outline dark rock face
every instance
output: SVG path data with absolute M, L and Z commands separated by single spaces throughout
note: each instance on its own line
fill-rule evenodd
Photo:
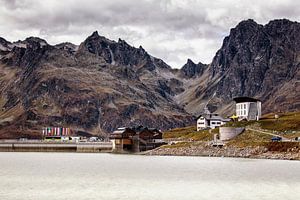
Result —
M 77 55 L 79 55 L 86 51 L 97 56 L 104 58 L 105 62 L 114 65 L 129 66 L 135 69 L 139 69 L 139 73 L 143 73 L 143 70 L 154 71 L 157 67 L 167 69 L 172 69 L 161 60 L 150 56 L 141 46 L 139 48 L 135 48 L 126 43 L 124 40 L 119 39 L 119 42 L 112 41 L 104 37 L 100 36 L 97 31 L 96 31 L 83 42 L 79 47 Z
M 0 52 L 6 52 L 10 50 L 11 49 L 10 45 L 12 44 L 4 39 L 5 38 L 0 37 Z
M 32 37 L 14 44 L 1 39 L 0 72 L 0 97 L 1 115 L 3 120 L 0 124 L 4 130 L 11 129 L 15 130 L 11 137 L 24 133 L 29 134 L 38 133 L 43 126 L 61 126 L 70 127 L 76 130 L 97 134 L 105 134 L 121 126 L 132 126 L 141 125 L 163 129 L 184 125 L 190 125 L 194 118 L 183 110 L 171 97 L 183 89 L 183 85 L 174 75 L 171 68 L 161 60 L 150 56 L 142 47 L 134 48 L 121 39 L 117 42 L 106 39 L 95 32 L 78 47 L 70 43 L 64 43 L 52 46 L 42 39 Z M 169 74 L 170 78 L 166 78 L 160 74 Z M 6 133 L 0 131 L 0 135 L 8 137 Z M 158 123 L 158 119 L 165 119 Z
M 287 20 L 274 20 L 264 26 L 258 24 L 252 20 L 247 20 L 240 23 L 230 31 L 230 35 L 225 38 L 221 49 L 216 54 L 209 69 L 209 79 L 208 88 L 198 88 L 196 93 L 198 98 L 208 99 L 212 97 L 221 100 L 222 104 L 230 102 L 234 96 L 248 96 L 260 98 L 265 106 L 263 109 L 264 112 L 269 112 L 281 110 L 290 110 L 290 108 L 299 109 L 299 103 L 293 104 L 300 99 L 299 94 L 294 94 L 296 80 L 299 80 L 300 50 L 300 24 L 296 22 L 292 22 Z M 293 93 L 292 97 L 289 98 L 288 102 L 284 101 L 278 101 L 274 106 L 274 99 L 284 95 L 288 95 Z M 289 85 L 287 91 L 283 91 L 279 93 L 281 87 L 286 84 Z M 292 104 L 295 106 L 287 106 L 287 104 Z
M 183 77 L 190 78 L 195 78 L 197 76 L 201 76 L 206 68 L 209 66 L 204 64 L 203 65 L 200 61 L 198 64 L 195 64 L 192 60 L 188 59 L 186 64 L 180 69 L 182 70 L 180 70 L 183 75 Z
M 238 96 L 249 96 L 261 99 L 263 112 L 291 111 L 300 109 L 300 38 L 300 27 L 299 23 L 286 20 L 274 20 L 264 26 L 258 24 L 252 20 L 246 20 L 237 25 L 224 40 L 221 48 L 216 54 L 211 64 L 207 65 L 200 63 L 196 64 L 189 59 L 185 65 L 179 70 L 172 69 L 163 61 L 148 54 L 142 47 L 136 48 L 127 44 L 124 40 L 112 41 L 95 32 L 78 46 L 68 43 L 64 43 L 53 46 L 39 38 L 30 37 L 25 40 L 11 43 L 0 37 L 0 137 L 14 137 L 27 136 L 38 137 L 42 126 L 61 126 L 70 127 L 78 131 L 95 134 L 106 134 L 121 126 L 136 126 L 141 125 L 163 129 L 186 126 L 194 123 L 194 116 L 201 112 L 206 104 L 211 111 L 227 114 L 232 114 L 232 98 Z

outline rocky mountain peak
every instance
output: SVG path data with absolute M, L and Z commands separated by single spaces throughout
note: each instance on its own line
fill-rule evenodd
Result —
M 0 109 L 0 137 L 12 130 L 16 130 L 14 137 L 20 137 L 25 131 L 29 134 L 47 126 L 64 126 L 97 134 L 103 131 L 110 132 L 121 126 L 131 126 L 139 124 L 165 129 L 185 126 L 195 122 L 192 116 L 202 111 L 206 106 L 212 111 L 227 115 L 233 114 L 232 96 L 247 96 L 259 98 L 262 102 L 262 112 L 292 111 L 300 108 L 299 74 L 300 60 L 300 27 L 299 23 L 282 20 L 275 20 L 263 26 L 252 20 L 245 20 L 238 24 L 223 41 L 223 45 L 216 54 L 211 64 L 194 63 L 190 58 L 180 70 L 173 70 L 162 60 L 154 57 L 147 53 L 141 46 L 137 48 L 120 39 L 116 42 L 99 35 L 97 30 L 78 46 L 68 43 L 64 43 L 53 46 L 48 45 L 46 41 L 39 38 L 31 37 L 25 40 L 11 43 L 0 37 L 0 46 L 9 47 L 7 52 L 0 49 L 0 82 L 1 86 L 0 95 L 2 102 Z
M 118 39 L 118 43 L 125 44 L 127 44 L 128 45 L 126 41 L 120 38 Z
M 297 22 L 291 21 L 287 19 L 283 18 L 285 19 L 278 19 L 272 20 L 267 24 L 265 25 L 268 26 L 282 27 L 286 26 L 285 27 L 291 26 L 299 23 Z
M 233 37 L 240 36 L 250 36 L 248 35 L 254 32 L 252 31 L 256 31 L 259 27 L 261 27 L 263 26 L 258 24 L 252 19 L 247 19 L 249 20 L 244 20 L 240 22 L 237 26 L 231 29 L 230 32 L 229 36 Z
M 4 39 L 5 38 L 0 37 L 0 51 L 9 51 L 11 49 L 10 45 L 11 43 Z
M 263 26 L 258 24 L 253 20 L 252 19 L 248 19 L 248 20 L 241 21 L 236 27 L 231 29 L 230 32 L 230 34 L 228 40 L 235 40 L 235 42 L 238 42 L 243 43 L 246 41 L 251 40 L 251 36 L 252 38 L 255 34 L 255 33 L 259 31 L 260 28 L 261 30 Z M 226 37 L 225 40 L 223 41 L 226 41 Z
M 195 64 L 189 57 L 187 60 L 187 65 L 195 65 Z
M 74 54 L 78 49 L 78 45 L 73 44 L 73 43 L 68 42 L 64 42 L 56 45 L 54 46 L 59 49 L 64 50 L 72 54 Z
M 259 24 L 255 21 L 252 19 L 246 19 L 248 20 L 243 20 L 236 25 L 237 30 L 239 28 L 245 27 L 248 28 L 252 26 L 252 27 L 254 26 L 258 26 Z
M 25 43 L 29 46 L 31 47 L 35 46 L 42 47 L 50 45 L 43 39 L 36 37 L 28 37 L 30 38 L 26 38 L 24 42 Z
M 181 73 L 184 77 L 191 78 L 198 76 L 201 76 L 206 68 L 207 68 L 207 65 L 203 64 L 200 62 L 197 64 L 194 63 L 191 59 L 187 59 L 187 63 L 182 67 L 180 71 L 181 71 Z
M 294 58 L 300 56 L 300 24 L 283 19 L 284 20 L 274 20 L 263 26 L 252 20 L 241 21 L 235 28 L 231 29 L 230 34 L 224 40 L 221 48 L 216 54 L 209 69 L 209 75 L 210 79 L 208 85 L 212 86 L 205 89 L 205 94 L 200 88 L 196 94 L 206 99 L 214 98 L 223 103 L 230 102 L 234 96 L 248 96 L 260 98 L 262 101 L 271 102 L 270 98 L 271 94 L 275 94 L 277 90 L 273 88 L 280 88 L 285 83 L 289 82 L 294 79 L 300 66 L 299 59 Z M 296 87 L 293 83 L 291 87 Z
M 6 44 L 11 43 L 9 42 L 3 38 L 1 36 L 0 38 L 0 44 Z
M 285 37 L 286 35 L 297 34 L 298 31 L 299 33 L 299 23 L 297 22 L 293 22 L 289 20 L 285 19 L 276 19 L 278 20 L 273 20 L 264 26 L 265 31 L 270 35 L 273 37 Z
M 26 69 L 33 66 L 37 65 L 45 54 L 46 52 L 52 48 L 52 46 L 50 45 L 44 40 L 40 38 L 36 37 L 31 37 L 27 38 L 23 41 L 19 41 L 11 43 L 8 44 L 8 52 L 4 55 L 6 56 L 2 56 L 2 62 L 8 65 L 13 66 L 17 66 L 22 67 Z
M 97 30 L 95 31 L 94 31 L 90 37 L 100 37 L 100 35 L 99 35 Z
M 95 32 L 90 36 L 80 45 L 78 50 L 76 54 L 80 56 L 86 52 L 91 53 L 105 60 L 105 62 L 109 64 L 114 66 L 118 65 L 131 67 L 134 70 L 140 73 L 144 70 L 153 71 L 157 68 L 170 68 L 169 66 L 160 60 L 150 56 L 142 47 L 136 48 L 128 44 L 126 41 L 119 38 L 117 42 L 108 39 L 104 37 L 99 35 L 98 32 Z

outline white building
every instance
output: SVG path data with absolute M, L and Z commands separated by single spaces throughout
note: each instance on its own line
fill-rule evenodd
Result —
M 236 115 L 237 115 L 239 120 L 244 120 L 242 119 L 251 120 L 259 120 L 261 116 L 261 102 L 260 100 L 248 97 L 236 97 L 238 98 L 234 98 L 234 100 L 236 103 Z
M 229 121 L 231 120 L 229 119 L 225 119 L 220 116 L 217 114 L 211 114 L 205 107 L 205 112 L 198 117 L 197 122 L 197 131 L 203 130 L 204 129 L 211 128 L 213 129 L 222 125 L 223 125 Z

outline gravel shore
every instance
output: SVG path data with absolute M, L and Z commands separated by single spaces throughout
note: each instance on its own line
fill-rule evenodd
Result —
M 286 152 L 274 151 L 270 151 L 265 147 L 245 147 L 241 148 L 232 146 L 214 147 L 209 144 L 210 143 L 204 142 L 197 142 L 185 147 L 180 147 L 164 146 L 142 153 L 145 155 L 150 155 L 173 156 L 198 156 L 221 157 L 235 157 L 248 158 L 271 159 L 294 160 L 300 160 L 300 147 L 288 149 Z

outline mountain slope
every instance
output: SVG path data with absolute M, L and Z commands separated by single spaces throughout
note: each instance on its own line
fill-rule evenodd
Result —
M 299 110 L 300 106 L 300 38 L 300 23 L 284 20 L 275 20 L 263 26 L 258 24 L 252 20 L 247 20 L 239 23 L 224 40 L 222 47 L 218 50 L 211 64 L 195 63 L 189 59 L 185 65 L 179 70 L 173 69 L 160 59 L 151 56 L 142 47 L 136 48 L 127 44 L 124 40 L 112 41 L 95 32 L 78 46 L 70 43 L 63 43 L 55 45 L 50 45 L 43 39 L 31 37 L 23 41 L 10 42 L 0 37 L 0 138 L 10 138 L 26 136 L 36 137 L 40 136 L 40 129 L 45 126 L 66 126 L 78 131 L 105 135 L 118 127 L 125 126 L 141 125 L 163 129 L 186 126 L 194 123 L 195 116 L 202 112 L 203 108 L 207 105 L 211 112 L 219 112 L 226 115 L 234 113 L 232 98 L 238 96 L 249 96 L 262 99 L 262 113 Z
M 299 87 L 300 73 L 299 69 L 300 65 L 300 23 L 284 20 L 275 20 L 270 22 L 264 26 L 258 24 L 252 20 L 246 20 L 238 24 L 235 28 L 231 29 L 230 34 L 224 39 L 222 47 L 216 54 L 208 70 L 204 73 L 200 79 L 195 81 L 193 86 L 181 96 L 181 103 L 187 102 L 186 110 L 197 113 L 205 106 L 207 102 L 212 111 L 216 111 L 230 114 L 233 112 L 232 105 L 232 98 L 238 96 L 248 96 L 258 98 L 262 100 L 264 113 L 271 112 L 300 110 L 300 98 Z M 194 108 L 197 104 L 197 109 Z
M 176 79 L 170 67 L 161 60 L 150 56 L 142 47 L 136 48 L 129 45 L 124 41 L 114 42 L 100 36 L 95 32 L 78 47 L 68 43 L 52 46 L 38 38 L 29 38 L 22 42 L 26 47 L 19 47 L 15 46 L 9 51 L 1 51 L 2 56 L 0 69 L 1 75 L 1 102 L 2 109 L 0 113 L 2 127 L 1 131 L 3 138 L 11 135 L 7 130 L 16 130 L 15 135 L 38 132 L 42 126 L 69 126 L 76 130 L 85 131 L 96 134 L 109 132 L 120 126 L 141 125 L 153 127 L 166 128 L 188 125 L 194 119 L 173 101 L 172 96 L 181 90 L 182 83 Z
M 197 78 L 195 77 L 203 75 L 203 73 L 208 66 L 208 65 L 203 64 L 200 62 L 197 64 L 195 64 L 192 60 L 188 59 L 186 64 L 180 69 L 181 77 L 190 79 L 193 78 Z

